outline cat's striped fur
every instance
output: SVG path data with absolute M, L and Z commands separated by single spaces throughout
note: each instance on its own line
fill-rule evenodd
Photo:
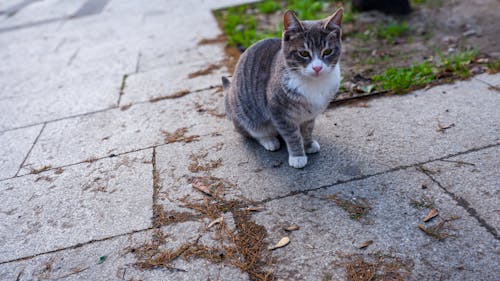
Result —
M 289 165 L 298 168 L 304 167 L 307 163 L 306 153 L 317 153 L 321 147 L 312 137 L 315 118 L 324 111 L 337 92 L 340 84 L 341 24 L 343 10 L 339 9 L 327 19 L 315 21 L 299 21 L 293 12 L 287 11 L 284 16 L 284 30 L 282 38 L 265 39 L 254 44 L 243 53 L 239 60 L 231 84 L 227 78 L 223 77 L 223 85 L 226 93 L 225 98 L 226 114 L 239 132 L 255 139 L 265 148 L 272 151 L 279 149 L 280 143 L 277 137 L 280 135 L 286 143 L 289 155 Z

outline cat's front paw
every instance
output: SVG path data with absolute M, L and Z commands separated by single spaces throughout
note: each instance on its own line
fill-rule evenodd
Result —
M 295 168 L 302 168 L 306 166 L 307 162 L 307 156 L 289 156 L 289 165 Z
M 267 138 L 262 138 L 258 139 L 258 141 L 266 150 L 271 151 L 275 151 L 280 149 L 280 142 L 278 138 L 274 137 L 265 137 Z
M 320 151 L 320 147 L 319 143 L 315 140 L 313 140 L 309 146 L 305 148 L 306 153 L 310 154 L 317 153 Z

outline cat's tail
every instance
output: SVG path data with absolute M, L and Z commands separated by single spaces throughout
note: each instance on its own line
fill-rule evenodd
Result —
M 224 76 L 222 76 L 222 83 L 224 91 L 227 91 L 228 90 L 230 86 L 230 82 L 228 78 Z

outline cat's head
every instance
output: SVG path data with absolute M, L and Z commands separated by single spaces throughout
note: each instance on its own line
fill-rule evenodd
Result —
M 292 11 L 286 11 L 284 15 L 284 29 L 282 39 L 282 48 L 288 69 L 307 77 L 316 78 L 329 74 L 335 67 L 339 61 L 341 53 L 341 22 L 343 13 L 343 9 L 341 8 L 326 19 L 313 21 L 300 21 Z

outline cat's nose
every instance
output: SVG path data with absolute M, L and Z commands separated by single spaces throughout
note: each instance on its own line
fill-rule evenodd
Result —
M 315 72 L 318 73 L 322 70 L 322 66 L 314 66 L 312 67 Z

